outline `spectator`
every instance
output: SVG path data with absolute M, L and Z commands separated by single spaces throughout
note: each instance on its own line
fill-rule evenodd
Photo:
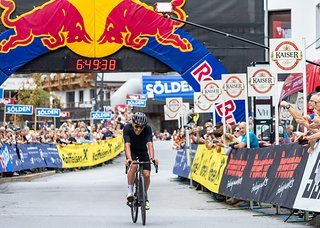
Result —
M 234 150 L 235 149 L 246 148 L 247 146 L 247 138 L 246 123 L 244 122 L 240 122 L 238 126 L 243 137 L 241 142 L 239 144 L 233 145 Z M 250 148 L 259 148 L 259 141 L 257 137 L 252 130 L 249 130 L 249 144 Z
M 196 135 L 198 140 L 196 141 L 199 143 L 206 143 L 206 139 L 209 137 L 209 133 L 213 130 L 212 126 L 214 125 L 210 122 L 207 122 L 204 124 L 204 129 L 205 133 L 200 136 L 200 131 L 204 130 L 203 129 L 203 127 L 200 126 L 196 127 Z
M 237 126 L 236 126 L 233 133 L 236 138 L 238 141 L 239 142 L 243 141 L 242 140 L 242 135 L 240 131 L 240 128 Z

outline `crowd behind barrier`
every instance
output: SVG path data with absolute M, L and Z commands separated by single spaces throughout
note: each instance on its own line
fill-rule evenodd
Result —
M 30 129 L 30 124 L 27 119 L 22 126 L 15 125 L 9 122 L 0 127 L 0 144 L 1 148 L 0 157 L 1 171 L 3 176 L 10 176 L 12 171 L 17 175 L 32 172 L 40 172 L 45 170 L 54 168 L 68 170 L 73 170 L 73 168 L 94 166 L 105 162 L 119 154 L 123 149 L 122 130 L 125 124 L 131 123 L 132 113 L 130 109 L 126 112 L 112 112 L 112 119 L 108 120 L 102 120 L 92 125 L 89 125 L 83 121 L 73 121 L 69 119 L 58 128 L 53 125 L 49 125 L 47 121 L 42 121 L 37 127 L 37 131 Z M 165 131 L 158 134 L 154 133 L 154 140 L 170 140 L 171 136 L 166 129 Z
M 226 154 L 227 149 L 223 148 L 219 154 L 215 148 L 208 150 L 204 144 L 196 144 L 192 145 L 192 151 L 196 151 L 194 157 L 191 168 L 187 162 L 186 147 L 177 151 L 176 161 L 173 168 L 173 173 L 181 177 L 190 178 L 194 181 L 200 184 L 212 192 L 229 197 L 247 201 L 261 202 L 291 208 L 317 212 L 320 212 L 320 144 L 316 147 L 311 155 L 307 152 L 308 148 L 302 146 L 297 143 L 278 145 L 263 148 L 249 149 L 244 148 L 236 150 L 232 149 L 229 155 Z
M 224 127 L 222 123 L 212 124 L 212 120 L 208 120 L 203 126 L 198 126 L 196 121 L 191 121 L 182 128 L 175 131 L 172 136 L 173 142 L 173 149 L 177 150 L 176 160 L 173 169 L 173 173 L 180 177 L 192 179 L 192 183 L 196 183 L 198 189 L 203 189 L 212 192 L 213 198 L 225 200 L 228 204 L 235 205 L 239 202 L 245 203 L 252 202 L 267 203 L 295 210 L 311 211 L 314 217 L 319 214 L 320 210 L 320 144 L 310 143 L 309 139 L 314 139 L 319 128 L 319 123 L 320 105 L 319 112 L 314 112 L 313 122 L 309 117 L 309 125 L 305 124 L 309 129 L 314 128 L 311 133 L 293 132 L 293 125 L 285 126 L 284 134 L 280 139 L 280 145 L 275 145 L 275 135 L 271 133 L 269 142 L 263 141 L 252 132 L 252 119 L 249 120 L 249 139 L 251 149 L 247 149 L 247 130 L 244 122 L 231 126 Z M 187 159 L 186 130 L 189 130 L 191 146 L 192 163 L 191 168 Z M 303 124 L 301 118 L 308 119 L 308 117 L 296 116 L 298 123 Z M 320 102 L 320 97 L 318 93 L 314 103 Z M 292 106 L 288 106 L 290 113 L 294 113 Z M 288 105 L 283 102 L 281 106 Z
M 121 153 L 124 149 L 122 135 L 118 135 L 117 137 L 108 139 L 103 141 L 81 144 L 71 144 L 62 146 L 58 144 L 42 144 L 38 143 L 18 144 L 3 144 L 0 153 L 1 172 L 17 172 L 25 170 L 42 169 L 44 168 L 49 169 L 62 169 L 94 166 L 109 161 Z

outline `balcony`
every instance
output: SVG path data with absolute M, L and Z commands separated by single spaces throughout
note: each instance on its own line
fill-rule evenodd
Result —
M 55 74 L 53 73 L 54 74 L 45 75 L 45 74 L 41 76 L 41 82 L 42 86 L 45 91 L 58 91 L 73 90 L 87 88 L 93 88 L 94 86 L 94 82 L 95 74 L 93 73 L 80 74 L 68 73 Z

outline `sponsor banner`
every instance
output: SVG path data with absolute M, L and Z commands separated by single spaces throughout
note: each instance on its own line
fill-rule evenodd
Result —
M 292 208 L 296 208 L 309 211 L 315 211 L 320 212 L 320 152 L 319 154 L 320 148 L 319 142 L 312 154 L 309 155 L 305 170 L 303 176 L 296 199 Z
M 220 80 L 212 80 L 208 81 L 202 81 L 201 84 L 201 92 L 205 99 L 209 102 L 214 103 L 218 103 L 223 101 L 222 94 L 223 93 L 222 86 L 222 81 Z
M 173 113 L 176 113 L 179 117 L 180 115 L 183 111 L 183 100 L 180 96 L 179 98 L 166 98 L 166 106 L 169 111 Z
M 130 111 L 130 107 L 126 106 L 128 105 L 123 104 L 121 105 L 117 105 L 114 107 L 114 111 L 116 112 L 120 112 L 123 113 L 128 111 L 129 109 Z
M 200 92 L 194 92 L 194 111 L 197 113 L 211 113 L 215 112 L 215 103 L 211 102 Z
M 277 78 L 277 74 L 273 74 L 270 69 L 270 65 L 266 65 L 264 66 L 249 67 L 247 68 L 248 76 L 248 96 L 252 96 L 256 97 L 263 96 L 270 96 L 274 97 L 277 96 L 276 88 Z
M 32 143 L 28 144 L 18 144 L 17 147 L 19 152 L 21 163 L 21 167 L 23 170 L 27 169 L 42 168 L 46 167 L 46 164 L 42 153 L 41 153 L 39 149 L 38 144 Z
M 131 99 L 126 99 L 126 105 L 133 107 L 146 107 L 146 102 L 147 104 L 146 100 L 142 100 L 141 98 L 141 100 Z
M 36 108 L 36 116 L 43 117 L 60 117 L 61 113 L 61 110 L 60 109 L 50 108 Z
M 4 105 L 9 104 L 14 104 L 15 102 L 14 98 L 3 98 L 1 99 L 0 100 L 0 104 L 6 104 Z
M 246 74 L 223 74 L 222 77 L 223 100 L 228 100 L 230 99 L 233 100 L 243 100 L 247 98 L 246 78 Z
M 12 145 L 6 144 L 7 147 L 10 155 L 10 159 L 12 160 L 13 168 L 13 169 L 15 172 L 20 171 L 23 169 L 22 166 L 22 162 L 20 158 L 21 158 L 20 151 L 19 152 L 18 148 L 16 144 L 10 144 Z
M 60 117 L 65 118 L 69 118 L 70 116 L 70 112 L 63 111 L 62 113 L 61 111 Z
M 305 70 L 305 47 L 302 39 L 270 39 L 270 63 L 271 71 L 277 73 L 303 73 Z
M 208 189 L 213 192 L 218 193 L 220 184 L 223 174 L 225 168 L 227 163 L 228 157 L 225 153 L 226 149 L 224 148 L 221 149 L 221 153 L 217 153 L 215 149 L 208 150 L 204 144 L 198 146 L 196 154 L 192 166 L 192 170 L 191 175 L 192 179 L 204 186 Z
M 32 115 L 33 113 L 33 106 L 31 105 L 16 105 L 6 104 L 5 106 L 5 110 L 6 114 L 13 114 L 28 115 Z
M 202 54 L 200 59 L 200 55 L 195 58 L 199 60 L 190 66 L 190 69 L 186 70 L 181 76 L 191 85 L 195 92 L 200 92 L 200 83 L 203 81 L 215 79 L 213 80 L 220 80 L 221 78 L 221 74 L 227 73 L 226 69 L 222 66 L 220 62 L 206 50 L 205 49 L 202 51 L 207 52 Z
M 78 167 L 91 166 L 96 165 L 109 160 L 115 157 L 124 150 L 124 147 L 122 135 L 120 135 L 115 138 L 109 140 L 87 144 L 78 145 L 70 144 L 72 145 L 63 146 L 57 145 L 58 151 L 62 161 L 62 168 L 71 168 Z
M 11 159 L 8 147 L 5 143 L 1 148 L 0 151 L 0 162 L 1 168 L 0 172 L 12 172 L 14 171 L 13 166 L 12 159 Z
M 172 112 L 171 109 L 170 111 L 166 105 L 162 106 L 164 107 L 164 110 L 165 120 L 178 120 L 180 116 L 180 114 L 176 112 Z
M 219 193 L 227 196 L 250 201 L 264 202 L 287 207 L 292 209 L 296 197 L 306 163 L 307 157 L 306 149 L 297 144 L 287 144 L 279 146 L 265 148 L 249 149 L 245 149 L 233 150 L 229 157 L 220 186 Z
M 175 163 L 173 169 L 173 174 L 174 174 L 181 177 L 188 178 L 189 178 L 190 170 L 190 166 L 188 163 L 187 155 L 187 151 L 186 146 L 182 149 L 177 151 L 177 153 Z M 198 146 L 197 144 L 191 144 L 191 159 L 193 160 Z
M 112 113 L 110 112 L 101 112 L 97 111 L 95 112 L 91 112 L 91 119 L 111 119 L 112 117 Z
M 130 100 L 147 100 L 147 95 L 145 94 L 127 94 L 126 98 Z
M 256 116 L 255 119 L 258 120 L 271 120 L 272 116 L 272 108 L 271 104 L 256 104 L 255 107 L 255 112 Z
M 238 112 L 241 110 L 240 109 L 236 107 L 240 107 L 239 106 L 245 107 L 245 101 L 243 100 L 239 101 L 229 100 L 227 101 L 216 105 L 216 114 L 217 112 L 216 118 L 216 122 L 222 122 L 223 120 L 223 116 L 224 114 L 225 121 L 227 124 L 232 125 L 236 124 L 237 122 L 244 121 L 245 119 L 245 113 L 243 109 L 243 112 Z
M 142 77 L 143 81 L 143 93 L 153 94 L 153 99 L 158 100 L 163 100 L 170 97 L 181 97 L 185 99 L 192 99 L 194 90 L 192 88 L 182 77 L 178 76 L 144 76 Z
M 40 154 L 42 154 L 46 164 L 46 167 L 51 168 L 62 168 L 62 162 L 57 148 L 56 144 L 39 144 L 38 146 Z

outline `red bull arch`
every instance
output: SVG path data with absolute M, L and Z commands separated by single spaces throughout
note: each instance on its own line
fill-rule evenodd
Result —
M 3 10 L 1 17 L 1 22 L 8 29 L 0 35 L 0 85 L 4 82 L 8 77 L 23 65 L 43 55 L 57 50 L 63 47 L 67 47 L 73 52 L 81 56 L 92 58 L 98 58 L 112 55 L 122 48 L 129 48 L 146 54 L 161 61 L 177 72 L 192 86 L 195 91 L 200 91 L 200 82 L 204 80 L 221 79 L 221 74 L 227 73 L 225 69 L 215 57 L 198 41 L 182 29 L 184 24 L 165 17 L 160 13 L 155 12 L 153 7 L 138 0 L 95 0 L 90 2 L 83 0 L 50 0 L 14 18 L 12 16 L 17 4 L 14 0 L 0 0 L 0 6 Z M 173 12 L 178 19 L 186 20 L 186 13 L 183 9 L 186 0 L 172 0 Z M 243 109 L 238 115 L 243 120 Z

